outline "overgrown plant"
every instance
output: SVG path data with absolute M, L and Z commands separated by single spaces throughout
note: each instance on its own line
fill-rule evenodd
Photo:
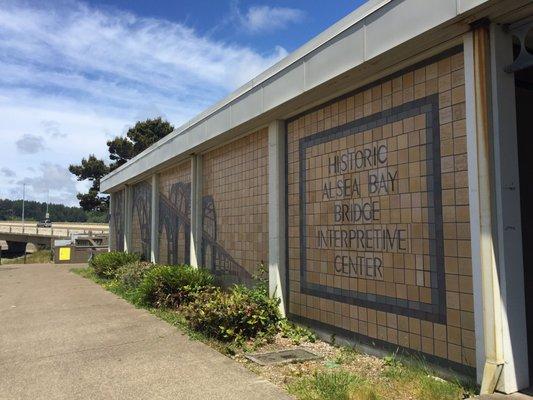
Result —
M 312 331 L 305 327 L 295 324 L 291 322 L 286 319 L 279 320 L 279 330 L 282 336 L 282 337 L 290 339 L 293 343 L 293 344 L 298 345 L 303 342 L 309 342 L 314 343 L 316 340 L 316 335 Z
M 207 270 L 184 265 L 173 266 L 156 266 L 148 270 L 141 281 L 137 290 L 139 302 L 143 304 L 158 307 L 178 307 L 191 301 L 198 293 L 210 292 L 214 290 L 214 279 L 212 274 Z
M 124 265 L 140 261 L 139 260 L 139 256 L 132 253 L 116 252 L 101 253 L 97 254 L 90 259 L 89 264 L 99 278 L 110 279 L 116 278 L 118 270 Z
M 154 268 L 154 264 L 147 262 L 133 262 L 120 267 L 116 274 L 119 281 L 125 288 L 130 289 L 134 289 L 138 287 L 144 278 L 148 271 Z
M 232 342 L 239 342 L 256 337 L 258 335 L 275 335 L 277 323 L 280 318 L 277 300 L 269 298 L 261 288 L 247 288 L 238 284 L 229 291 L 216 290 L 210 293 L 201 293 L 189 304 L 183 310 L 191 328 L 223 341 Z

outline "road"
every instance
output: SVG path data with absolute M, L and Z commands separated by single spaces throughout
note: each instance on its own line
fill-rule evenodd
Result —
M 38 240 L 47 240 L 55 238 L 67 238 L 74 234 L 83 234 L 108 235 L 110 227 L 106 224 L 91 224 L 69 223 L 53 223 L 51 228 L 39 228 L 35 222 L 22 224 L 21 222 L 0 222 L 0 245 L 4 246 L 4 243 L 9 241 L 18 242 L 34 242 L 38 244 L 43 244 Z
M 143 310 L 138 309 L 92 282 L 69 272 L 70 266 L 40 265 L 0 265 L 0 400 L 35 399 L 152 399 L 289 400 L 288 396 L 278 388 L 249 371 L 242 366 L 200 342 L 191 340 L 174 327 Z
M 86 223 L 81 223 L 59 222 L 53 222 L 52 225 L 54 228 L 69 229 L 81 229 L 106 230 L 110 229 L 108 224 Z M 0 221 L 0 226 L 4 226 L 21 227 L 23 222 L 19 221 Z M 23 224 L 27 227 L 31 227 L 35 228 L 38 222 L 28 221 Z

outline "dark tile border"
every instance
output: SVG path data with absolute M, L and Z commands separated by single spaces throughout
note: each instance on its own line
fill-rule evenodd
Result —
M 440 139 L 439 106 L 438 93 L 368 116 L 361 119 L 302 138 L 299 143 L 299 184 L 300 206 L 299 214 L 300 252 L 300 292 L 306 294 L 354 305 L 445 324 L 446 320 L 446 304 L 444 256 L 443 220 L 442 219 Z M 359 134 L 374 128 L 424 114 L 426 118 L 427 175 L 428 185 L 427 191 L 429 212 L 430 244 L 431 304 L 388 296 L 360 292 L 310 283 L 307 280 L 306 196 L 306 152 L 308 148 L 348 136 Z

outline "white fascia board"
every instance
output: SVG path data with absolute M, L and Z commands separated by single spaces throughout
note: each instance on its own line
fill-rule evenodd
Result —
M 110 191 L 163 164 L 181 155 L 190 153 L 201 144 L 250 121 L 259 116 L 352 69 L 357 67 L 403 43 L 453 19 L 463 12 L 489 0 L 370 0 L 355 11 L 221 101 L 197 116 L 128 162 L 104 177 L 101 182 L 101 191 Z

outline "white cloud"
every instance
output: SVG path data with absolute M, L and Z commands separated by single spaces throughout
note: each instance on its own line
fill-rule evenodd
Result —
M 298 23 L 304 20 L 305 16 L 304 11 L 298 9 L 282 7 L 258 6 L 251 6 L 244 15 L 240 14 L 240 19 L 244 28 L 252 32 L 268 32 L 285 28 L 292 24 Z
M 37 135 L 29 134 L 25 134 L 16 141 L 17 150 L 24 154 L 35 154 L 45 149 L 45 143 L 43 137 Z
M 64 138 L 68 135 L 60 130 L 60 125 L 57 121 L 51 120 L 42 120 L 41 124 L 45 133 L 50 136 L 54 138 Z
M 27 177 L 17 182 L 17 186 L 26 185 L 26 194 L 28 199 L 35 199 L 43 201 L 48 198 L 48 190 L 50 195 L 50 201 L 53 203 L 61 203 L 74 206 L 76 202 L 75 197 L 77 190 L 76 182 L 71 173 L 61 165 L 47 162 L 41 164 L 38 176 Z
M 93 152 L 99 157 L 106 157 L 106 141 L 112 136 L 121 134 L 137 120 L 162 115 L 174 125 L 178 126 L 288 54 L 282 47 L 275 47 L 266 55 L 251 48 L 203 36 L 185 25 L 157 19 L 141 17 L 117 10 L 99 9 L 71 0 L 45 3 L 5 0 L 0 8 L 0 138 L 3 144 L 3 156 L 0 160 L 0 166 L 15 170 L 21 179 L 33 176 L 31 169 L 52 163 L 67 172 L 68 165 Z M 0 174 L 0 197 L 21 191 Z M 31 150 L 45 147 L 46 151 L 30 154 Z
M 12 178 L 16 176 L 16 173 L 11 169 L 7 167 L 3 167 L 1 168 L 0 169 L 0 174 L 7 178 Z

